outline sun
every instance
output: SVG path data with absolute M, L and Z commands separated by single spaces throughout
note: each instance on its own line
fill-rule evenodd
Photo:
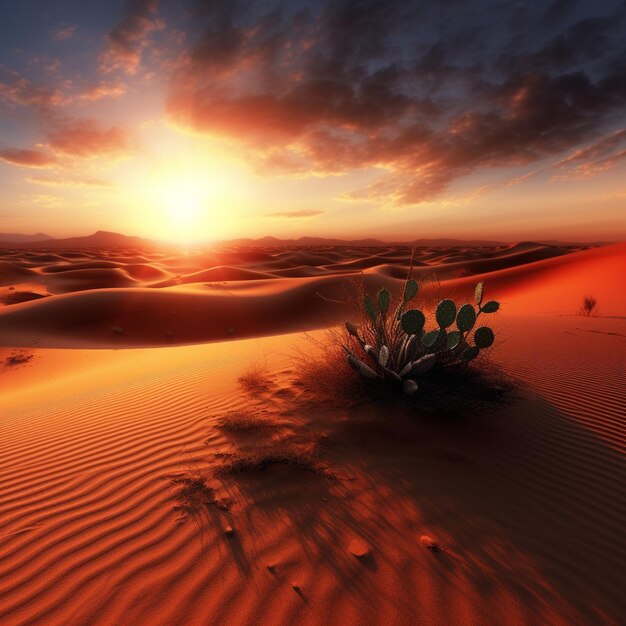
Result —
M 197 180 L 175 179 L 160 185 L 160 201 L 165 214 L 170 220 L 172 225 L 189 228 L 200 225 L 199 221 L 203 214 L 209 209 L 210 193 L 210 185 L 204 184 Z

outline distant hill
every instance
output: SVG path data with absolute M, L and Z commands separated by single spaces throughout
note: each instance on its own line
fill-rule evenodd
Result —
M 475 247 L 508 245 L 507 243 L 487 240 L 465 240 L 445 238 L 431 239 L 418 239 L 410 241 L 393 242 L 370 238 L 355 240 L 313 237 L 303 237 L 296 239 L 281 239 L 273 237 L 265 237 L 258 239 L 242 238 L 219 242 L 220 244 L 246 247 L 311 246 L 311 247 L 328 246 L 373 247 L 381 247 L 393 245 L 399 245 L 413 247 L 438 247 L 471 246 Z
M 151 247 L 156 246 L 154 242 L 150 240 L 135 236 L 129 236 L 117 233 L 105 231 L 99 231 L 88 236 L 59 239 L 52 238 L 44 240 L 29 240 L 15 241 L 5 240 L 0 237 L 0 248 L 35 248 L 56 249 L 112 247 Z
M 7 233 L 0 233 L 0 242 L 34 242 L 50 240 L 54 239 L 54 238 L 44 233 L 38 233 L 30 235 L 29 234 Z

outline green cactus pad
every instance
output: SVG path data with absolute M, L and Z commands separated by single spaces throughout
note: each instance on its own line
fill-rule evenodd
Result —
M 462 336 L 461 331 L 452 331 L 447 334 L 446 341 L 446 349 L 451 350 L 455 349 L 459 344 L 461 340 Z
M 412 279 L 407 281 L 404 290 L 403 298 L 405 303 L 408 302 L 416 296 L 419 289 L 419 286 L 416 280 Z
M 475 343 L 478 348 L 488 348 L 493 344 L 495 336 L 491 328 L 484 326 L 477 329 L 474 334 L 474 339 Z
M 499 310 L 500 304 L 496 301 L 491 300 L 493 301 L 488 301 L 485 305 L 481 307 L 481 312 L 486 313 L 493 313 Z
M 380 310 L 383 315 L 386 315 L 389 306 L 390 298 L 390 293 L 385 287 L 379 291 L 378 296 L 378 305 Z
M 400 320 L 403 331 L 408 335 L 414 335 L 420 332 L 424 326 L 425 320 L 424 314 L 420 310 L 412 309 L 407 311 L 402 315 Z
M 445 342 L 447 334 L 445 330 L 440 328 L 429 332 L 425 334 L 422 338 L 422 342 L 425 347 L 429 349 L 435 350 L 442 346 Z
M 476 285 L 475 290 L 475 300 L 476 304 L 480 307 L 483 298 L 484 292 L 484 282 L 480 282 Z
M 369 296 L 370 295 L 365 295 L 364 302 L 364 306 L 366 311 L 372 322 L 376 323 L 377 316 L 377 312 L 376 307 Z
M 472 346 L 465 349 L 462 353 L 460 357 L 462 360 L 467 361 L 471 360 L 475 358 L 479 355 L 480 349 L 476 346 Z
M 437 322 L 441 328 L 447 328 L 455 321 L 456 315 L 456 304 L 451 300 L 443 300 L 438 305 L 436 313 L 436 318 Z
M 476 318 L 476 313 L 474 307 L 470 304 L 463 304 L 459 309 L 456 322 L 458 327 L 460 331 L 464 332 L 468 332 L 474 325 Z

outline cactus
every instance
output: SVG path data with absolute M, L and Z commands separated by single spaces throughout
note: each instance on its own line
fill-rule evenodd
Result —
M 415 394 L 418 390 L 418 386 L 416 382 L 412 379 L 406 379 L 403 383 L 403 390 L 407 395 L 411 396 Z
M 425 316 L 420 310 L 412 309 L 403 313 L 400 320 L 402 328 L 407 335 L 415 335 L 421 331 L 425 323 Z
M 484 326 L 477 329 L 474 334 L 474 342 L 478 348 L 486 348 L 490 347 L 493 343 L 495 337 L 493 332 L 491 328 Z
M 364 299 L 364 304 L 365 310 L 373 323 L 375 324 L 377 319 L 377 313 L 376 308 L 370 297 L 367 294 Z
M 403 302 L 406 303 L 413 299 L 417 295 L 419 288 L 417 281 L 411 279 L 406 282 L 403 295 Z
M 446 342 L 446 350 L 453 350 L 458 347 L 462 339 L 462 333 L 459 331 L 452 331 L 447 333 Z
M 476 346 L 472 346 L 465 349 L 461 354 L 460 358 L 466 362 L 475 358 L 479 355 L 480 349 Z
M 416 379 L 432 370 L 446 372 L 443 368 L 455 363 L 467 364 L 478 356 L 482 349 L 490 347 L 494 343 L 495 336 L 492 329 L 486 326 L 479 327 L 473 333 L 473 346 L 469 342 L 469 334 L 475 326 L 477 318 L 483 313 L 493 313 L 499 309 L 499 303 L 492 300 L 482 304 L 484 293 L 484 283 L 476 284 L 475 295 L 477 309 L 471 304 L 464 304 L 457 310 L 456 304 L 450 299 L 441 300 L 435 311 L 437 327 L 430 330 L 425 329 L 426 319 L 424 313 L 417 308 L 405 310 L 405 305 L 418 295 L 419 285 L 415 280 L 407 278 L 399 301 L 392 315 L 388 315 L 391 303 L 391 295 L 385 287 L 379 291 L 375 303 L 367 294 L 362 301 L 367 322 L 359 327 L 349 321 L 345 323 L 347 345 L 342 345 L 347 357 L 347 363 L 365 379 L 382 381 L 395 386 L 410 396 L 417 394 L 419 387 Z M 364 363 L 355 353 L 358 347 L 365 355 L 369 364 Z M 456 329 L 449 328 L 456 322 Z
M 443 328 L 439 328 L 429 332 L 424 335 L 422 342 L 425 347 L 430 350 L 435 350 L 442 346 L 445 342 L 447 333 Z
M 385 287 L 379 291 L 378 296 L 378 305 L 381 312 L 383 316 L 386 315 L 388 308 L 390 300 L 390 293 Z
M 375 379 L 379 377 L 374 370 L 358 359 L 352 355 L 348 355 L 347 360 L 350 366 L 361 374 L 365 377 L 371 379 Z
M 441 329 L 445 329 L 454 323 L 456 316 L 456 304 L 451 300 L 447 299 L 440 302 L 436 311 L 436 319 Z
M 458 329 L 462 332 L 467 332 L 471 330 L 475 323 L 476 318 L 476 314 L 474 308 L 471 304 L 465 304 L 460 307 L 458 312 L 456 321 Z
M 477 306 L 480 307 L 482 302 L 484 291 L 484 282 L 480 282 L 476 285 L 475 290 L 475 301 Z
M 379 352 L 378 361 L 379 359 L 379 364 L 384 367 L 386 366 L 389 358 L 389 350 L 387 346 L 383 345 L 380 350 Z
M 499 310 L 500 304 L 496 301 L 491 300 L 493 301 L 488 301 L 485 305 L 480 308 L 481 313 L 493 313 Z

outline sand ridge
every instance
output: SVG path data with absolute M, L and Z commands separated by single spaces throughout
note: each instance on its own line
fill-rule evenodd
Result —
M 362 284 L 370 292 L 386 286 L 396 293 L 405 279 L 411 251 L 404 249 L 404 264 L 390 264 L 385 250 L 377 257 L 377 263 L 357 272 L 342 265 L 303 265 L 303 260 L 317 263 L 339 252 L 322 251 L 313 256 L 306 251 L 272 253 L 246 250 L 226 255 L 240 254 L 242 266 L 216 266 L 161 280 L 168 263 L 181 263 L 180 257 L 137 265 L 138 255 L 130 251 L 126 257 L 120 257 L 119 251 L 112 252 L 117 258 L 130 258 L 131 264 L 110 266 L 111 261 L 84 261 L 84 256 L 30 270 L 23 284 L 11 273 L 1 294 L 6 305 L 0 309 L 0 345 L 39 345 L 49 347 L 121 347 L 185 344 L 316 329 L 348 318 L 353 313 L 354 284 Z M 415 268 L 414 274 L 425 285 L 421 291 L 427 301 L 444 292 L 462 298 L 470 298 L 474 284 L 479 280 L 486 281 L 491 294 L 505 301 L 510 312 L 575 314 L 586 291 L 596 291 L 604 315 L 621 315 L 626 297 L 622 291 L 613 288 L 626 272 L 626 244 L 615 245 L 581 251 L 562 250 L 552 246 L 525 245 L 500 249 L 470 249 L 462 254 L 484 257 L 479 261 L 482 274 L 468 271 L 459 276 L 455 262 L 441 265 L 446 249 L 438 251 L 435 258 L 428 249 L 419 252 L 422 258 L 429 258 L 427 271 L 421 265 Z M 216 253 L 185 258 L 194 268 L 216 260 Z M 277 263 L 291 263 L 284 275 L 274 275 L 267 266 Z M 536 260 L 534 255 L 520 263 L 519 254 L 540 253 Z M 363 250 L 343 250 L 344 258 Z M 55 296 L 42 293 L 42 286 Z M 106 256 L 107 252 L 97 251 L 91 253 Z

